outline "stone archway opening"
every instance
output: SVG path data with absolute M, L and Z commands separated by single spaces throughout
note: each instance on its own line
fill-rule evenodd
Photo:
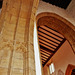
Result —
M 60 33 L 60 34 L 63 35 L 63 37 L 67 39 L 68 44 L 70 44 L 70 47 L 71 47 L 71 51 L 73 55 L 75 54 L 75 36 L 74 33 L 75 33 L 75 30 L 74 29 L 75 29 L 75 27 L 68 21 L 65 19 L 54 13 L 47 13 L 45 12 L 45 13 L 42 13 L 37 16 L 37 29 L 38 29 L 38 32 L 41 37 L 44 37 L 45 39 L 47 39 L 47 37 L 45 37 L 45 34 L 43 30 L 45 30 L 45 28 L 43 26 L 49 27 L 48 28 L 50 28 Z M 54 60 L 50 61 L 50 63 L 47 63 L 48 61 L 45 63 L 45 70 L 44 71 L 47 73 L 48 72 L 48 66 L 49 66 L 49 64 Z M 46 49 L 47 50 L 47 48 L 45 48 L 45 46 L 43 47 L 41 46 L 41 49 Z M 41 41 L 41 43 L 47 46 L 48 45 Z M 46 41 L 46 40 L 43 39 L 40 40 Z M 41 34 L 44 34 L 44 35 L 40 35 L 40 32 Z M 66 48 L 67 45 L 65 47 Z M 69 62 L 68 64 L 70 64 Z M 42 28 L 42 31 L 41 31 Z M 49 72 L 48 75 L 49 75 Z M 39 29 L 40 28 L 40 29 Z M 47 31 L 47 30 L 46 31 Z M 46 35 L 47 35 L 47 34 Z M 51 37 L 52 37 L 52 36 Z M 48 42 L 48 41 L 47 41 Z M 48 46 L 49 46 L 49 45 Z M 67 49 L 66 49 L 67 50 Z M 45 53 L 45 52 L 44 52 Z M 49 52 L 48 53 L 49 53 Z M 64 54 L 63 54 L 64 55 Z M 49 57 L 50 58 L 50 57 Z M 42 60 L 41 60 L 42 61 Z

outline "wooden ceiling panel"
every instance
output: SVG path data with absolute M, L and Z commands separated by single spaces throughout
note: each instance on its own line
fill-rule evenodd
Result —
M 46 38 L 50 40 L 52 40 L 58 43 L 60 43 L 62 41 L 52 36 L 47 34 L 47 33 L 41 31 L 40 30 L 38 34 L 41 35 Z
M 52 50 L 53 52 L 55 48 L 51 47 L 51 46 L 46 44 L 42 42 L 41 43 L 39 42 L 40 45 L 46 47 L 46 48 Z
M 56 48 L 58 45 L 55 45 L 51 43 L 48 41 L 44 40 L 39 37 L 39 41 L 40 41 L 46 44 L 51 45 L 51 46 Z
M 66 40 L 61 34 L 56 31 L 45 25 L 41 25 L 43 26 L 38 27 L 38 35 L 40 48 L 41 57 L 42 61 L 42 65 L 44 66 L 49 60 L 56 52 L 61 46 L 65 41 Z
M 44 40 L 50 43 L 56 45 L 54 46 L 58 46 L 60 44 L 56 42 L 47 38 L 43 36 L 38 34 L 38 36 L 39 38 Z
M 53 33 L 58 36 L 59 36 L 63 39 L 64 38 L 60 33 L 55 30 L 51 28 L 46 25 L 44 25 L 40 26 L 47 30 Z
M 44 54 L 48 56 L 52 54 L 46 51 L 41 49 L 40 51 L 43 55 Z
M 55 38 L 60 40 L 61 42 L 63 38 L 58 35 L 60 34 L 56 35 L 56 33 L 52 33 L 52 32 L 47 30 L 50 30 L 42 27 L 41 27 L 38 29 L 50 36 L 55 37 Z

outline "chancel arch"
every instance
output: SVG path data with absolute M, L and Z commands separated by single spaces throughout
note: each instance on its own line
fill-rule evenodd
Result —
M 68 41 L 72 47 L 73 49 L 74 54 L 75 52 L 75 34 L 74 36 L 75 32 L 75 26 L 64 18 L 54 13 L 44 12 L 39 14 L 38 14 L 36 19 L 37 23 L 37 27 L 44 25 L 46 25 L 51 28 L 57 31 L 65 37 Z
M 51 53 L 52 54 L 53 52 L 53 54 L 57 52 L 52 51 L 48 49 L 49 47 L 54 48 L 48 44 L 50 43 L 51 45 L 52 43 L 51 43 L 48 41 L 46 41 L 50 39 L 47 38 L 47 36 L 56 40 L 59 41 L 57 38 L 53 37 L 47 33 L 45 32 L 50 32 L 50 34 L 52 34 L 62 39 L 63 39 L 63 40 L 60 46 L 65 42 L 66 39 L 69 43 L 72 49 L 73 50 L 71 50 L 74 55 L 75 53 L 75 29 L 74 25 L 64 18 L 54 13 L 46 12 L 42 13 L 41 13 L 37 15 L 36 20 L 37 28 L 38 32 L 38 36 L 39 36 L 40 36 L 40 37 L 37 38 L 39 38 L 39 40 L 43 40 L 41 41 L 39 41 L 40 48 L 41 52 L 40 50 L 41 56 L 41 61 L 43 66 L 47 66 L 49 66 L 49 62 L 48 61 L 52 62 L 49 60 L 53 57 L 52 56 L 55 56 L 53 55 L 50 57 L 49 56 L 47 60 L 47 56 L 51 54 L 48 54 Z M 48 30 L 46 29 L 49 29 L 54 32 L 59 33 L 63 36 L 58 36 L 52 33 Z M 58 44 L 59 43 L 51 40 L 49 41 L 51 41 Z M 45 72 L 47 70 L 48 72 L 47 67 L 45 68 Z M 53 44 L 54 45 L 52 46 L 57 46 L 55 45 Z M 41 36 L 42 37 L 43 38 L 40 38 Z M 58 47 L 57 49 L 59 49 Z M 43 51 L 43 55 L 42 53 Z M 48 73 L 47 75 L 49 75 Z M 43 46 L 45 47 L 42 47 Z M 68 63 L 69 65 L 69 62 Z

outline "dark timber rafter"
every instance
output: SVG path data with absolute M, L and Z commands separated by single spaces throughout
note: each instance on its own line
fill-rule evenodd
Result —
M 41 43 L 53 49 L 56 49 L 40 41 L 38 42 Z
M 60 38 L 63 39 L 61 36 L 55 34 L 50 31 L 46 30 L 45 28 L 39 27 L 40 28 L 46 31 L 46 32 L 50 33 L 55 36 Z
M 55 30 L 51 28 L 46 25 L 43 25 L 43 27 L 41 26 L 38 27 L 38 33 L 39 37 L 38 35 L 39 39 L 40 51 L 41 55 L 42 63 L 43 67 L 50 59 L 57 51 L 65 41 L 66 40 L 60 33 Z M 50 53 L 50 54 L 49 55 L 49 53 Z
M 60 44 L 55 50 L 54 54 L 51 55 L 46 61 L 43 65 L 44 66 L 50 59 L 56 52 L 66 40 L 65 37 L 62 42 Z
M 47 38 L 47 37 L 41 35 L 41 34 L 37 34 L 40 36 L 50 41 L 59 45 L 60 44 L 52 40 Z
M 54 47 L 58 47 L 57 46 L 47 41 L 42 39 L 39 37 L 39 39 L 45 42 L 54 46 Z
M 62 42 L 60 40 L 53 37 L 39 30 L 38 31 L 46 35 L 47 36 L 48 36 L 60 42 Z
M 40 48 L 47 51 L 48 52 L 53 53 L 55 52 L 51 50 L 41 45 L 40 44 Z

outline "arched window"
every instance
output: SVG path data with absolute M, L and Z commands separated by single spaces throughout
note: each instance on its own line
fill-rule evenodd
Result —
M 53 74 L 55 70 L 54 65 L 52 62 L 49 66 L 50 74 Z

